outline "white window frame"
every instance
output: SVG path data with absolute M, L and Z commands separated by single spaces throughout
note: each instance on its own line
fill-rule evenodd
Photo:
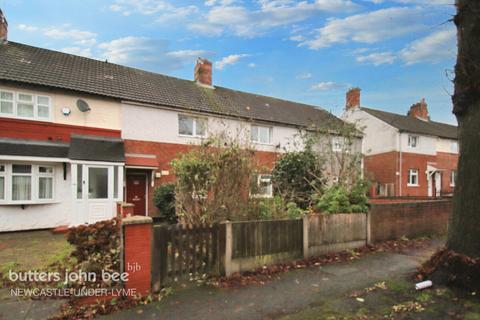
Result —
M 419 170 L 417 169 L 409 169 L 408 172 L 408 177 L 407 186 L 416 187 L 420 186 L 419 185 Z M 414 183 L 412 183 L 412 179 L 415 175 L 416 179 L 416 182 Z
M 331 139 L 331 146 L 332 152 L 341 152 L 343 148 L 344 144 L 344 141 L 342 141 L 342 138 L 338 136 L 333 136 Z
M 273 127 L 269 126 L 267 126 L 254 124 L 252 125 L 251 126 L 250 136 L 251 142 L 252 142 L 256 144 L 267 145 L 272 145 L 273 137 Z M 268 130 L 268 133 L 269 141 L 267 142 L 260 141 L 260 130 Z M 257 128 L 257 135 L 256 139 L 252 136 L 253 130 L 253 128 Z
M 178 118 L 177 122 L 178 128 L 178 135 L 181 137 L 186 137 L 203 138 L 207 136 L 207 132 L 208 118 L 195 116 L 184 114 L 178 114 Z M 192 135 L 181 133 L 180 132 L 180 118 L 183 117 L 192 119 L 193 124 L 192 127 Z M 204 121 L 205 125 L 204 127 L 204 131 L 203 135 L 197 134 L 197 122 L 199 121 Z
M 13 109 L 11 114 L 7 113 L 0 113 L 0 117 L 5 117 L 25 120 L 46 121 L 51 121 L 52 115 L 52 100 L 50 96 L 39 94 L 30 93 L 21 91 L 16 91 L 0 89 L 0 93 L 3 92 L 7 93 L 12 94 L 14 100 L 0 100 L 3 101 L 13 102 Z M 22 102 L 19 101 L 19 96 L 22 94 L 32 96 L 33 102 L 32 100 L 33 110 L 33 117 L 18 116 L 18 104 Z M 39 106 L 48 107 L 49 111 L 48 113 L 48 117 L 40 117 L 38 113 Z M 38 102 L 39 98 L 48 98 L 48 105 L 44 104 L 39 104 Z
M 55 190 L 55 174 L 54 176 L 55 171 L 55 167 L 52 165 L 38 165 L 36 169 L 38 170 L 37 173 L 38 173 L 37 182 L 37 194 L 38 200 L 39 202 L 44 201 L 50 201 L 54 200 Z M 40 198 L 40 178 L 45 178 L 52 179 L 52 197 L 50 198 Z M 40 167 L 51 168 L 52 172 L 41 173 L 40 171 Z
M 450 185 L 451 187 L 455 187 L 456 185 L 457 171 L 455 170 L 451 170 L 450 177 Z
M 451 144 L 451 152 L 454 153 L 458 153 L 458 142 L 456 141 L 452 141 Z
M 5 172 L 0 172 L 0 176 L 5 178 L 5 183 L 4 187 L 5 193 L 4 199 L 0 199 L 0 205 L 20 205 L 39 204 L 52 203 L 56 202 L 55 175 L 55 166 L 52 164 L 37 164 L 21 162 L 3 163 L 0 164 L 5 166 Z M 30 200 L 12 200 L 13 192 L 13 176 L 31 176 L 30 193 L 31 195 Z M 52 199 L 40 199 L 39 194 L 39 185 L 40 177 L 52 178 Z M 31 173 L 13 173 L 13 165 L 27 165 L 31 167 Z M 47 167 L 52 168 L 52 173 L 39 173 L 39 167 Z
M 0 177 L 3 178 L 3 193 L 4 193 L 2 198 L 0 198 L 0 203 L 6 200 L 7 192 L 7 176 L 6 171 L 7 169 L 5 164 L 1 163 L 0 164 L 0 169 L 3 165 L 3 171 L 0 171 Z
M 408 135 L 408 147 L 413 148 L 417 148 L 419 143 L 419 136 L 417 135 Z
M 262 174 L 258 174 L 256 178 L 257 186 L 258 189 L 252 196 L 256 198 L 272 198 L 273 196 L 273 192 L 272 175 L 268 173 L 269 174 L 266 173 Z M 268 192 L 266 193 L 258 193 L 258 190 L 260 190 L 260 187 L 262 182 L 269 182 L 269 184 L 267 188 Z

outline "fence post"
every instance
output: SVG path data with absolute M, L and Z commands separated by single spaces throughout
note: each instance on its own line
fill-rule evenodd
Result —
M 309 219 L 308 215 L 307 215 L 303 217 L 303 256 L 306 260 L 309 256 Z
M 125 282 L 126 289 L 135 289 L 137 294 L 145 295 L 151 292 L 151 260 L 152 224 L 152 218 L 144 216 L 132 216 L 123 219 L 122 221 L 124 245 L 124 263 L 123 270 L 128 273 L 128 281 Z
M 232 228 L 232 222 L 228 221 L 224 223 L 225 227 L 225 249 L 224 266 L 225 276 L 228 277 L 233 273 L 232 270 L 232 247 L 233 243 Z

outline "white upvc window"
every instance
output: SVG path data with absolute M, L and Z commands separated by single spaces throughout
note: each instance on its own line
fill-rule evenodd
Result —
M 331 138 L 331 148 L 333 152 L 341 152 L 343 148 L 343 142 L 344 142 L 342 138 L 337 136 L 335 136 Z
M 255 125 L 251 125 L 251 141 L 255 143 L 262 144 L 271 144 L 272 138 L 272 131 L 273 133 L 272 127 Z
M 264 198 L 271 198 L 273 195 L 273 191 L 272 178 L 271 174 L 258 174 L 256 178 L 257 188 L 257 189 L 254 195 L 255 197 Z
M 6 167 L 4 164 L 0 164 L 0 201 L 4 201 L 6 196 L 5 188 L 6 180 Z
M 178 124 L 179 132 L 178 130 L 179 135 L 183 136 L 200 137 L 206 137 L 207 122 L 207 118 L 196 117 L 185 115 L 178 115 Z
M 19 163 L 2 163 L 0 166 L 0 204 L 30 204 L 50 202 L 54 201 L 54 167 L 50 165 L 43 165 Z
M 453 153 L 457 153 L 458 151 L 458 142 L 456 141 L 452 141 L 451 144 L 451 152 Z
M 452 170 L 451 172 L 450 179 L 450 185 L 451 187 L 455 187 L 456 183 L 457 172 L 456 170 Z
M 408 146 L 412 148 L 416 148 L 418 146 L 419 138 L 418 136 L 414 135 L 408 135 Z
M 48 121 L 51 117 L 51 101 L 50 97 L 42 95 L 38 95 L 27 93 L 4 90 L 0 90 L 0 116 L 24 119 Z
M 410 186 L 417 186 L 419 185 L 418 176 L 418 169 L 409 169 L 408 172 L 408 181 L 407 185 Z

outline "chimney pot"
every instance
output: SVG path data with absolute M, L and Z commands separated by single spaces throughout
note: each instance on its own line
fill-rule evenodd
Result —
M 423 98 L 417 103 L 413 104 L 407 114 L 408 116 L 413 117 L 419 118 L 423 120 L 428 121 L 429 119 L 429 114 L 427 104 L 424 98 Z
M 211 87 L 212 85 L 212 63 L 208 60 L 204 58 L 198 58 L 196 64 L 194 71 L 194 78 L 197 83 L 202 85 Z
M 0 8 L 0 43 L 6 42 L 8 39 L 8 23 L 4 14 L 2 10 Z
M 360 95 L 361 89 L 357 87 L 355 87 L 350 89 L 349 89 L 346 94 L 346 110 L 350 110 L 360 106 Z

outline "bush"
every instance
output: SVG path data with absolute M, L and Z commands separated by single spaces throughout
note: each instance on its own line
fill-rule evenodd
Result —
M 295 202 L 289 202 L 286 207 L 287 211 L 287 217 L 290 219 L 295 219 L 300 218 L 304 216 L 306 212 L 307 211 L 300 208 L 299 208 Z
M 317 193 L 323 186 L 324 182 L 322 178 L 322 162 L 317 154 L 316 154 L 308 144 L 303 151 L 285 153 L 276 163 L 272 175 L 272 180 L 275 190 L 283 197 L 286 202 L 293 202 L 303 209 L 306 209 L 309 205 L 313 194 Z
M 78 282 L 69 284 L 72 285 L 94 287 L 109 287 L 112 283 L 104 283 L 101 276 L 102 270 L 109 273 L 120 271 L 120 222 L 117 218 L 110 220 L 102 221 L 89 225 L 83 225 L 69 229 L 67 236 L 67 241 L 75 247 L 72 256 L 76 258 L 78 263 L 76 264 L 75 269 L 87 272 L 94 272 L 97 276 L 97 283 L 88 282 L 84 283 Z
M 171 223 L 175 223 L 177 222 L 175 198 L 175 185 L 171 183 L 167 184 L 163 184 L 155 189 L 153 197 L 153 201 L 155 205 L 159 210 L 162 218 L 166 220 L 167 222 Z
M 320 197 L 317 203 L 316 208 L 323 212 L 331 214 L 332 213 L 350 213 L 351 211 L 348 192 L 345 187 L 339 186 L 335 186 L 326 190 L 324 194 Z
M 281 219 L 286 217 L 285 205 L 283 200 L 280 196 L 276 196 L 272 198 L 262 199 L 253 199 L 250 207 L 251 215 L 250 215 L 252 219 L 268 220 L 275 219 Z
M 368 188 L 368 183 L 365 181 L 359 181 L 348 191 L 346 187 L 337 185 L 327 189 L 321 197 L 317 199 L 316 208 L 325 213 L 360 213 L 367 212 L 368 208 L 368 199 L 366 195 Z

